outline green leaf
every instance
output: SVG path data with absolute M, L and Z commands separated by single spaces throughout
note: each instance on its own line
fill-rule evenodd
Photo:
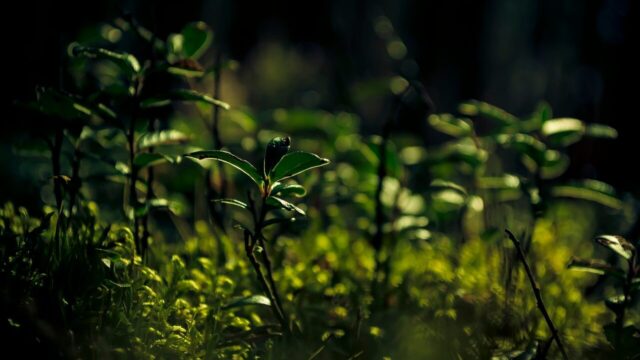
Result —
M 618 137 L 618 133 L 616 129 L 612 127 L 606 125 L 600 124 L 591 124 L 587 126 L 585 135 L 590 137 L 599 138 L 614 139 Z
M 124 69 L 130 72 L 130 74 L 137 74 L 140 70 L 140 65 L 136 57 L 130 54 L 122 52 L 117 52 L 101 48 L 95 48 L 83 46 L 76 44 L 72 44 L 70 47 L 70 52 L 73 56 L 80 57 L 84 57 L 92 59 L 101 59 L 113 61 Z
M 101 103 L 97 103 L 99 104 L 96 104 L 93 110 L 94 110 L 96 114 L 106 121 L 110 121 L 111 122 L 118 119 L 117 115 L 112 109 Z
M 563 174 L 568 168 L 570 164 L 569 156 L 558 151 L 549 149 L 544 152 L 544 161 L 540 168 L 540 174 L 541 178 L 546 179 L 550 179 L 555 178 Z
M 152 210 L 168 210 L 178 215 L 181 213 L 179 205 L 167 199 L 161 198 L 153 198 L 147 202 L 137 207 L 134 211 L 135 217 L 139 218 L 144 216 Z
M 296 221 L 296 218 L 294 217 L 290 218 L 275 218 L 267 220 L 263 223 L 263 228 L 272 225 L 282 223 L 291 223 Z
M 532 136 L 527 134 L 519 133 L 517 134 L 502 134 L 497 137 L 497 142 L 505 147 L 513 149 L 517 152 L 528 156 L 535 161 L 535 163 L 539 165 L 544 163 L 545 159 L 545 155 L 546 145 Z
M 189 137 L 183 133 L 177 130 L 163 130 L 158 132 L 148 133 L 144 134 L 138 141 L 138 147 L 141 149 L 158 146 L 164 145 L 185 144 L 189 139 Z
M 213 202 L 223 203 L 224 204 L 231 205 L 239 207 L 243 209 L 247 209 L 249 208 L 247 204 L 239 200 L 235 199 L 214 199 Z
M 614 209 L 618 209 L 622 208 L 622 201 L 617 198 L 613 189 L 610 185 L 599 181 L 588 179 L 589 180 L 584 180 L 567 185 L 553 186 L 550 192 L 553 197 L 571 198 L 594 202 Z
M 484 164 L 488 158 L 488 153 L 484 149 L 478 148 L 470 138 L 462 139 L 447 143 L 438 149 L 427 152 L 425 157 L 426 163 L 460 163 L 467 164 L 474 168 Z
M 228 309 L 250 305 L 258 305 L 271 306 L 270 299 L 263 295 L 251 295 L 253 296 L 244 297 L 232 300 L 230 303 L 226 304 L 223 308 Z
M 293 196 L 297 197 L 301 197 L 305 195 L 306 191 L 304 187 L 298 184 L 286 184 L 279 182 L 275 182 L 272 186 L 270 193 L 276 195 L 284 197 Z
M 185 280 L 180 280 L 176 285 L 176 290 L 179 292 L 194 292 L 196 293 L 200 292 L 201 288 L 199 284 L 193 280 L 187 279 Z
M 433 114 L 428 117 L 428 121 L 431 126 L 435 129 L 441 132 L 454 137 L 462 137 L 471 135 L 473 132 L 473 128 L 472 124 L 470 120 L 466 119 L 457 118 L 450 114 Z
M 71 95 L 52 88 L 44 87 L 38 87 L 36 90 L 36 101 L 23 104 L 18 104 L 46 115 L 68 120 L 88 119 L 93 113 L 89 108 L 79 102 L 78 99 Z
M 173 75 L 180 76 L 188 78 L 199 78 L 204 76 L 205 74 L 206 73 L 202 70 L 190 69 L 182 67 L 176 66 L 169 66 L 166 70 L 167 72 Z
M 185 57 L 189 58 L 196 59 L 203 55 L 212 43 L 213 39 L 213 30 L 205 23 L 200 21 L 187 24 L 182 30 L 181 34 L 183 38 L 182 45 L 182 52 Z
M 200 93 L 194 90 L 188 89 L 179 89 L 171 92 L 171 97 L 173 100 L 192 101 L 197 101 L 221 107 L 226 110 L 230 109 L 230 105 L 227 103 L 220 100 L 214 98 L 208 95 Z
M 187 157 L 195 158 L 199 160 L 212 159 L 226 163 L 234 167 L 250 177 L 259 188 L 262 188 L 263 178 L 252 164 L 245 160 L 240 158 L 233 154 L 222 150 L 209 150 L 207 151 L 201 151 L 195 152 L 185 155 Z
M 189 89 L 177 89 L 164 96 L 156 98 L 147 98 L 140 103 L 140 108 L 146 109 L 166 106 L 170 105 L 174 101 L 196 101 L 218 106 L 226 110 L 230 109 L 230 105 L 227 103 L 197 91 Z
M 628 260 L 631 259 L 636 250 L 634 246 L 628 241 L 624 238 L 620 236 L 616 235 L 601 235 L 595 238 L 597 243 L 608 248 L 616 253 L 621 256 Z
M 465 196 L 467 196 L 467 192 L 465 188 L 462 186 L 456 183 L 449 181 L 441 179 L 435 179 L 430 183 L 430 188 L 436 189 L 439 190 L 446 190 L 444 189 L 454 190 L 464 195 Z
M 447 212 L 460 210 L 459 209 L 466 203 L 467 197 L 462 193 L 456 190 L 450 189 L 442 189 L 436 191 L 431 194 L 431 204 L 436 211 L 445 213 Z
M 567 146 L 580 140 L 585 133 L 586 129 L 585 125 L 581 120 L 573 118 L 557 118 L 546 121 L 542 126 L 541 133 L 552 145 Z
M 141 169 L 149 166 L 153 166 L 161 164 L 167 162 L 172 162 L 171 158 L 165 155 L 157 153 L 139 153 L 134 159 L 134 164 L 137 169 Z
M 320 157 L 311 153 L 300 151 L 287 153 L 282 158 L 269 173 L 270 182 L 275 182 L 294 176 L 311 169 L 329 164 L 329 160 Z
M 277 208 L 281 208 L 290 211 L 294 211 L 303 216 L 305 216 L 306 215 L 304 211 L 296 206 L 287 201 L 282 199 L 275 196 L 269 196 L 266 201 L 267 203 L 268 204 Z
M 265 177 L 267 177 L 270 172 L 273 168 L 282 158 L 290 149 L 291 141 L 289 137 L 276 137 L 271 139 L 267 145 L 263 162 L 263 168 Z
M 482 189 L 502 190 L 509 189 L 519 189 L 521 184 L 520 180 L 517 176 L 509 174 L 504 174 L 506 175 L 495 177 L 482 177 L 478 178 L 477 182 L 477 186 Z
M 567 267 L 572 270 L 586 272 L 599 275 L 603 275 L 607 274 L 621 278 L 624 278 L 624 273 L 622 270 L 615 267 L 601 260 L 595 259 L 588 260 L 586 259 L 572 258 Z
M 471 101 L 464 102 L 459 105 L 459 112 L 468 116 L 479 116 L 496 121 L 498 123 L 503 126 L 510 126 L 518 123 L 518 118 L 502 109 L 488 103 L 475 100 L 469 100 Z
M 551 106 L 545 101 L 541 101 L 538 105 L 534 114 L 534 115 L 538 120 L 541 124 L 551 119 L 552 117 L 552 111 Z

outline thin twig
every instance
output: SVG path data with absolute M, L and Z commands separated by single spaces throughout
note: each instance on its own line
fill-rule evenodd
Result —
M 541 295 L 541 291 L 534 278 L 534 276 L 527 262 L 524 254 L 520 245 L 520 241 L 516 238 L 512 232 L 507 229 L 504 230 L 516 248 L 519 257 L 524 267 L 526 272 L 536 299 L 537 306 L 542 314 L 562 355 L 563 359 L 569 359 L 560 338 L 559 334 L 548 313 L 545 306 Z

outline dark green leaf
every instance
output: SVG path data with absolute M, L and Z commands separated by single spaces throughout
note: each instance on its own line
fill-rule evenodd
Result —
M 567 169 L 569 167 L 570 161 L 568 156 L 558 151 L 550 149 L 545 151 L 543 155 L 544 159 L 543 163 L 539 169 L 541 178 L 546 179 L 550 179 L 555 178 L 563 174 Z
M 230 109 L 230 105 L 228 103 L 215 99 L 208 95 L 200 93 L 194 90 L 188 89 L 180 89 L 174 90 L 171 94 L 171 100 L 194 101 L 198 101 L 221 107 L 226 110 Z
M 431 126 L 437 130 L 448 135 L 455 137 L 462 137 L 471 135 L 473 132 L 473 127 L 471 122 L 467 119 L 457 118 L 450 114 L 433 114 L 428 117 L 428 121 Z
M 434 189 L 441 190 L 447 189 L 454 190 L 466 196 L 468 194 L 467 193 L 466 189 L 462 186 L 453 182 L 441 179 L 436 179 L 431 182 L 430 187 Z
M 269 193 L 276 195 L 284 197 L 294 196 L 297 197 L 301 197 L 306 194 L 306 190 L 301 185 L 295 184 L 286 184 L 279 182 L 275 182 L 272 186 L 271 192 Z
M 182 52 L 186 58 L 198 59 L 209 47 L 213 39 L 213 32 L 209 26 L 203 22 L 194 22 L 186 25 L 182 30 L 181 34 L 183 38 L 182 47 Z
M 620 278 L 624 278 L 624 273 L 622 270 L 615 267 L 601 260 L 595 259 L 588 260 L 586 259 L 573 258 L 567 266 L 568 268 L 576 271 L 580 271 L 587 272 L 599 275 L 604 275 L 606 274 L 615 276 Z
M 305 216 L 306 215 L 304 211 L 296 206 L 287 201 L 282 199 L 275 196 L 268 196 L 266 203 L 277 208 L 281 208 L 290 211 L 294 211 L 303 216 Z
M 76 44 L 72 44 L 70 47 L 70 51 L 73 56 L 80 57 L 109 60 L 114 62 L 132 74 L 137 74 L 140 70 L 140 65 L 137 59 L 133 55 L 126 53 L 113 51 L 101 48 L 95 48 L 83 46 Z
M 139 218 L 144 216 L 153 210 L 159 210 L 163 209 L 165 210 L 169 210 L 179 215 L 179 211 L 177 211 L 177 208 L 170 200 L 162 198 L 154 198 L 143 204 L 139 206 L 134 210 L 135 216 Z
M 248 205 L 245 203 L 239 200 L 235 199 L 214 199 L 213 202 L 216 202 L 231 205 L 239 207 L 243 209 L 248 209 Z
M 610 249 L 627 260 L 631 259 L 636 250 L 634 246 L 628 241 L 624 238 L 620 236 L 616 235 L 601 235 L 596 238 L 596 242 Z
M 541 124 L 551 119 L 552 117 L 552 111 L 551 107 L 547 102 L 543 101 L 538 104 L 538 105 L 534 115 L 538 120 Z
M 296 218 L 294 217 L 290 218 L 275 218 L 267 220 L 263 223 L 263 227 L 265 227 L 276 224 L 283 223 L 291 223 L 296 221 Z
M 618 133 L 616 129 L 612 127 L 606 125 L 598 124 L 591 124 L 586 126 L 586 136 L 597 138 L 614 139 L 618 137 Z
M 183 144 L 189 140 L 189 137 L 183 133 L 177 130 L 164 130 L 156 132 L 144 134 L 138 141 L 138 147 L 141 149 L 158 146 L 165 145 Z
M 477 186 L 482 189 L 502 190 L 507 189 L 519 189 L 521 184 L 519 178 L 516 176 L 508 174 L 504 174 L 506 175 L 495 177 L 482 177 L 478 178 L 477 182 Z
M 596 180 L 582 180 L 584 181 L 577 182 L 567 185 L 555 186 L 551 188 L 551 196 L 558 197 L 571 198 L 595 202 L 614 209 L 620 209 L 622 206 L 622 201 L 617 198 L 611 186 Z
M 544 153 L 546 149 L 546 145 L 531 135 L 519 133 L 517 134 L 502 134 L 497 137 L 498 143 L 506 147 L 513 149 L 519 153 L 529 156 L 532 159 L 539 165 L 544 163 L 545 159 Z
M 149 98 L 144 100 L 140 103 L 140 107 L 146 109 L 166 106 L 170 105 L 174 101 L 197 101 L 221 107 L 227 110 L 231 108 L 228 103 L 215 99 L 209 95 L 203 94 L 191 89 L 178 89 L 171 92 L 165 96 L 156 98 Z
M 206 151 L 200 151 L 184 155 L 187 157 L 195 158 L 200 160 L 209 159 L 220 161 L 229 164 L 242 172 L 248 176 L 257 184 L 259 188 L 262 188 L 263 180 L 262 176 L 258 172 L 255 167 L 245 160 L 238 157 L 226 151 L 220 150 L 210 150 Z
M 26 108 L 37 111 L 46 115 L 68 120 L 88 119 L 92 114 L 92 110 L 80 103 L 78 99 L 71 95 L 51 88 L 43 87 L 38 87 L 36 90 L 37 101 L 24 104 Z
M 427 163 L 439 163 L 448 162 L 468 164 L 470 166 L 475 168 L 485 163 L 488 158 L 488 153 L 483 149 L 477 147 L 471 139 L 467 138 L 456 141 L 450 142 L 439 148 L 438 149 L 427 152 L 425 159 Z
M 167 162 L 172 162 L 171 158 L 165 155 L 157 153 L 141 153 L 136 156 L 134 160 L 134 164 L 137 169 L 141 169 L 149 166 L 153 166 L 161 164 Z
M 488 103 L 475 100 L 469 100 L 471 101 L 464 102 L 460 104 L 459 109 L 460 113 L 469 116 L 479 116 L 496 121 L 503 126 L 510 126 L 518 123 L 518 118 L 502 109 Z
M 269 176 L 271 182 L 275 182 L 294 176 L 311 169 L 329 164 L 329 160 L 320 157 L 311 153 L 300 151 L 287 153 L 275 166 L 270 173 Z
M 171 74 L 173 75 L 180 76 L 188 78 L 199 78 L 205 75 L 205 72 L 202 70 L 190 69 L 182 67 L 176 66 L 169 66 L 166 71 Z

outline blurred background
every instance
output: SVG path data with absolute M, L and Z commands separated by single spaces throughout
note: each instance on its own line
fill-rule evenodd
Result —
M 635 171 L 637 115 L 636 108 L 638 62 L 633 48 L 638 44 L 638 2 L 623 0 L 572 1 L 564 0 L 531 0 L 369 1 L 265 2 L 205 0 L 173 2 L 137 1 L 35 1 L 14 2 L 5 12 L 4 47 L 6 106 L 2 106 L 0 170 L 4 175 L 14 172 L 11 143 L 20 124 L 20 114 L 11 103 L 17 99 L 32 99 L 36 84 L 64 87 L 65 77 L 60 70 L 67 60 L 66 47 L 71 41 L 88 37 L 98 24 L 129 14 L 162 38 L 179 30 L 187 22 L 201 20 L 211 25 L 215 32 L 214 47 L 241 66 L 224 76 L 221 98 L 237 106 L 247 106 L 257 111 L 296 107 L 353 112 L 361 116 L 361 133 L 377 133 L 388 112 L 386 101 L 361 101 L 359 95 L 375 87 L 375 81 L 396 74 L 424 84 L 432 103 L 426 111 L 455 112 L 458 102 L 472 98 L 489 102 L 518 115 L 530 114 L 540 100 L 547 100 L 554 109 L 554 117 L 564 116 L 611 125 L 619 130 L 619 140 L 604 142 L 586 140 L 572 145 L 569 151 L 572 161 L 565 178 L 589 177 L 610 183 L 620 190 L 640 195 L 640 175 Z M 23 204 L 38 204 L 38 191 L 25 185 L 20 176 L 1 176 L 0 203 L 10 199 Z M 425 109 L 420 109 L 410 121 L 403 122 L 404 131 L 423 132 L 425 144 L 440 140 L 424 122 Z

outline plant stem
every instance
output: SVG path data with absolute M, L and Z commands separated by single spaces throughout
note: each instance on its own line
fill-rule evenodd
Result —
M 61 161 L 60 161 L 62 145 L 63 137 L 63 129 L 57 129 L 54 136 L 54 140 L 50 144 L 52 156 L 51 158 L 52 162 L 52 171 L 54 188 L 54 192 L 57 208 L 59 211 L 62 206 L 62 189 L 60 176 L 61 174 Z
M 253 235 L 249 230 L 245 229 L 245 249 L 247 256 L 252 264 L 256 273 L 259 282 L 269 297 L 273 313 L 280 323 L 283 330 L 286 334 L 290 333 L 287 317 L 284 312 L 273 277 L 271 262 L 266 251 L 265 241 L 262 232 L 267 211 L 267 207 L 266 200 L 268 196 L 267 187 L 268 189 L 268 183 L 262 192 L 260 212 L 258 213 L 255 203 L 249 191 L 248 196 L 248 205 L 254 221 L 254 230 Z M 267 277 L 263 272 L 259 262 L 254 253 L 254 248 L 257 243 L 261 248 L 263 264 L 267 270 Z
M 273 278 L 272 267 L 266 248 L 263 234 L 262 233 L 267 212 L 267 207 L 266 200 L 268 196 L 268 183 L 263 192 L 259 217 L 255 227 L 255 231 L 254 234 L 256 242 L 262 247 L 262 257 L 264 265 L 267 270 L 267 280 L 271 289 L 272 297 L 278 311 L 281 323 L 283 324 L 285 333 L 289 331 L 287 318 L 284 312 L 281 300 L 280 299 L 275 282 Z
M 149 210 L 146 212 L 141 220 L 142 222 L 143 233 L 142 234 L 141 243 L 142 255 L 144 255 L 148 249 L 148 240 L 150 236 L 149 226 L 148 222 L 149 218 L 150 207 Z M 147 189 L 145 200 L 146 205 L 148 206 L 155 195 L 153 189 L 154 174 L 154 170 L 152 166 L 149 166 L 147 170 L 147 177 L 146 181 Z M 148 131 L 152 134 L 155 130 L 155 118 L 149 119 Z M 154 147 L 149 147 L 147 152 L 151 153 L 154 151 Z
M 258 281 L 266 293 L 269 297 L 272 310 L 274 314 L 280 323 L 282 328 L 285 333 L 289 333 L 288 323 L 284 314 L 278 302 L 278 299 L 274 292 L 270 287 L 261 268 L 259 263 L 254 254 L 254 248 L 257 242 L 255 236 L 251 234 L 248 230 L 244 230 L 244 235 L 245 251 L 248 258 L 254 268 Z M 264 252 L 264 246 L 262 250 Z
M 535 296 L 538 309 L 539 309 L 543 316 L 562 355 L 563 359 L 568 359 L 568 356 L 560 339 L 559 334 L 548 313 L 545 306 L 541 295 L 541 291 L 534 278 L 534 276 L 527 262 L 522 249 L 520 245 L 520 241 L 516 238 L 512 232 L 507 229 L 504 230 L 516 248 L 519 257 L 526 271 L 530 284 Z
M 216 204 L 210 201 L 216 198 L 225 198 L 227 191 L 227 184 L 223 166 L 217 162 L 213 165 L 220 175 L 220 186 L 218 190 L 213 187 L 212 174 L 212 170 L 207 170 L 207 191 L 209 195 L 209 206 L 212 218 L 224 233 L 224 204 Z M 214 149 L 219 150 L 223 148 L 223 143 L 220 137 L 219 127 L 220 111 L 219 106 L 213 106 L 211 127 L 209 126 Z M 222 52 L 220 45 L 216 50 L 214 67 L 213 90 L 213 97 L 220 100 L 221 92 L 220 86 L 221 82 Z
M 384 266 L 381 252 L 384 246 L 384 236 L 383 229 L 385 222 L 384 208 L 382 202 L 382 196 L 384 179 L 387 175 L 387 152 L 388 142 L 402 106 L 402 99 L 406 91 L 398 98 L 394 113 L 384 123 L 381 136 L 382 138 L 379 147 L 379 162 L 377 170 L 377 185 L 375 195 L 375 219 L 376 229 L 372 241 L 372 245 L 375 251 L 375 266 L 374 275 L 371 286 L 374 299 L 378 299 L 380 292 L 384 293 L 384 289 L 378 289 L 378 277 L 379 273 Z M 389 275 L 385 273 L 385 277 Z
M 134 110 L 131 118 L 131 122 L 127 137 L 129 149 L 129 167 L 130 173 L 129 196 L 129 205 L 133 212 L 133 233 L 136 250 L 140 255 L 142 252 L 139 235 L 139 223 L 138 218 L 135 213 L 135 211 L 138 205 L 138 201 L 136 187 L 138 169 L 134 163 L 136 153 L 135 148 L 135 121 Z M 134 103 L 134 109 L 136 105 Z
M 82 154 L 80 150 L 77 147 L 74 152 L 71 164 L 72 169 L 72 173 L 71 178 L 69 189 L 69 211 L 72 212 L 75 204 L 76 198 L 78 194 L 81 187 L 81 180 L 79 175 L 80 165 Z

